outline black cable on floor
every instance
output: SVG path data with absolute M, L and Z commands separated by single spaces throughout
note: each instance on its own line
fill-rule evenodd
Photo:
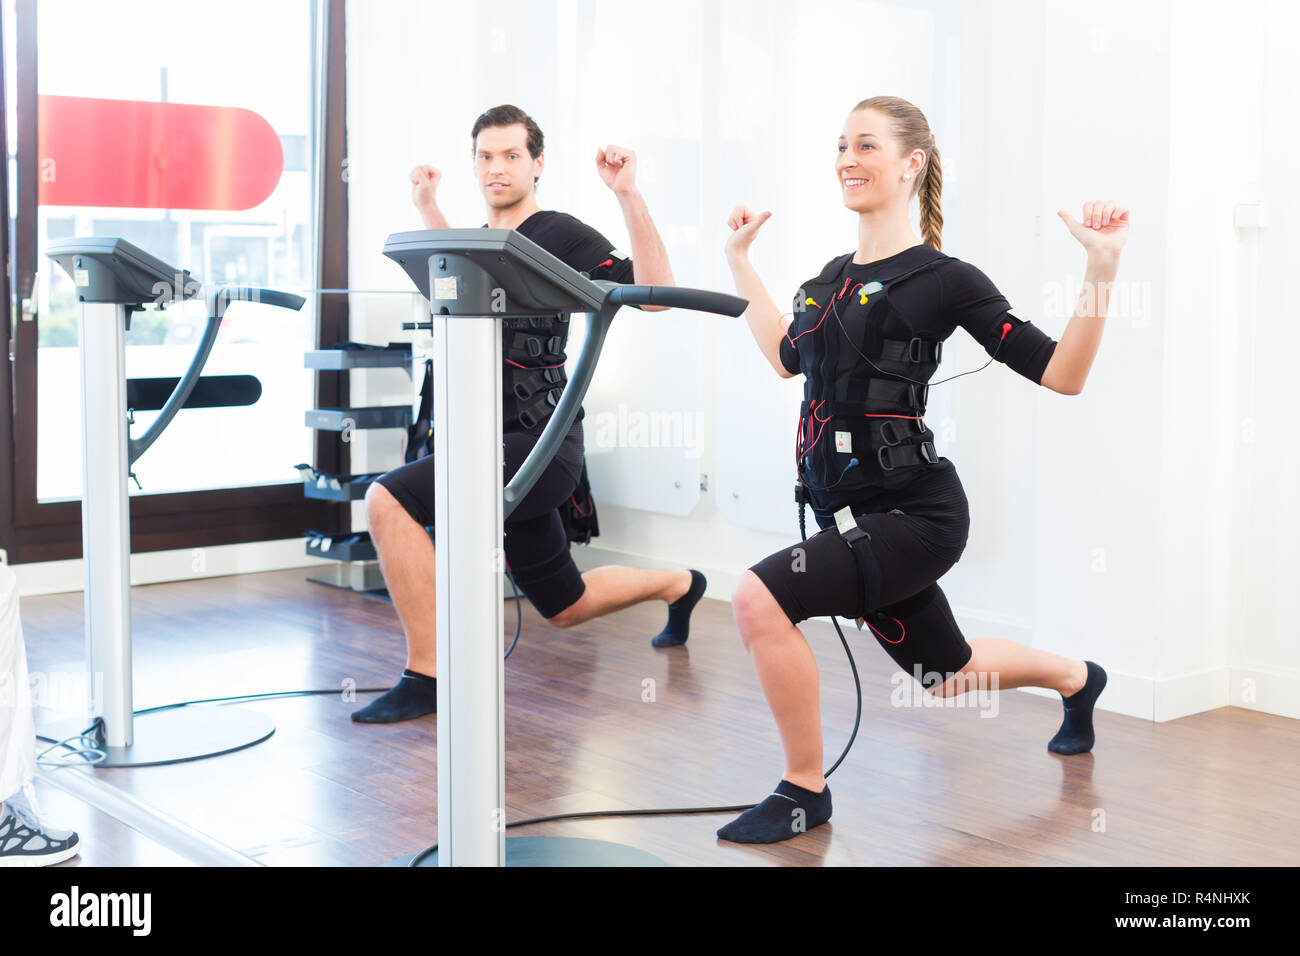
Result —
M 746 805 L 684 808 L 617 810 L 604 810 L 558 814 L 525 819 L 505 824 L 506 829 L 553 821 L 597 817 L 708 814 L 742 812 L 752 808 L 757 804 Z M 836 630 L 849 661 L 855 686 L 856 698 L 856 710 L 853 728 L 847 743 L 839 756 L 829 769 L 825 771 L 824 777 L 829 778 L 847 756 L 855 740 L 859 728 L 862 709 L 862 692 L 860 678 L 852 652 L 837 619 L 833 615 L 831 621 Z M 439 848 L 435 842 L 414 856 L 407 866 L 417 867 Z M 798 513 L 801 540 L 806 541 L 804 502 L 800 496 Z
M 272 692 L 216 698 L 194 700 L 162 705 L 134 711 L 133 716 L 137 716 L 200 704 L 218 703 L 287 697 L 340 694 L 344 688 L 332 688 L 329 689 Z M 392 689 L 391 688 L 372 688 L 356 689 L 352 693 L 383 693 Z

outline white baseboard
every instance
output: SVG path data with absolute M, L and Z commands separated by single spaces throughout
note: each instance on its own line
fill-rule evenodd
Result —
M 140 585 L 219 576 L 335 564 L 328 560 L 310 557 L 305 552 L 305 538 L 294 538 L 285 540 L 141 553 L 131 555 L 131 585 Z M 10 565 L 16 577 L 19 596 L 32 596 L 83 590 L 84 580 L 82 559 Z
M 1226 674 L 1226 702 L 1229 705 L 1300 720 L 1300 673 L 1273 668 L 1230 666 Z
M 1240 707 L 1291 719 L 1300 719 L 1300 675 L 1273 668 L 1222 666 L 1160 679 L 1145 678 L 1108 671 L 1108 684 L 1098 709 L 1142 717 L 1159 723 L 1228 706 Z M 1027 692 L 1056 696 L 1053 692 L 1036 688 Z
M 1159 680 L 1152 681 L 1152 714 L 1155 721 L 1160 722 L 1228 706 L 1228 667 L 1208 668 Z

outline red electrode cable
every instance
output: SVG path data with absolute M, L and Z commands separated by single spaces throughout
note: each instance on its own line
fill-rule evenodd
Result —
M 902 632 L 898 640 L 891 640 L 885 636 L 868 621 L 864 621 L 880 638 L 888 643 L 893 644 L 901 643 L 906 634 L 905 627 L 899 619 L 895 618 L 890 618 L 900 625 Z

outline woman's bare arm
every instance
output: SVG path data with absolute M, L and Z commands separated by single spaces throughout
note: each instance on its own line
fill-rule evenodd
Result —
M 748 249 L 758 229 L 771 216 L 770 212 L 755 214 L 744 206 L 734 209 L 727 223 L 733 231 L 726 245 L 727 262 L 732 272 L 738 295 L 750 302 L 745 314 L 748 326 L 762 354 L 783 379 L 795 376 L 782 365 L 780 357 L 780 344 L 788 324 L 784 320 L 784 314 L 768 293 L 748 257 Z
M 1117 272 L 1120 252 L 1128 236 L 1129 221 L 1128 210 L 1110 200 L 1086 202 L 1083 207 L 1083 222 L 1077 221 L 1062 209 L 1058 213 L 1072 233 L 1085 248 L 1087 257 L 1085 275 L 1078 305 L 1058 343 L 1040 381 L 1043 386 L 1065 395 L 1078 395 L 1082 390 L 1099 347 L 1109 302 L 1110 289 Z
M 1099 347 L 1107 314 L 1110 289 L 1118 268 L 1118 253 L 1113 254 L 1089 251 L 1083 284 L 1076 309 L 1061 337 L 1041 377 L 1041 385 L 1062 394 L 1076 395 L 1081 392 Z

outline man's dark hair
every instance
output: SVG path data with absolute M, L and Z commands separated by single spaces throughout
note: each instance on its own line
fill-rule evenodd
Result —
M 505 104 L 488 109 L 476 119 L 471 132 L 472 143 L 476 145 L 477 137 L 480 131 L 486 128 L 504 127 L 519 124 L 525 127 L 527 134 L 527 149 L 534 160 L 542 154 L 544 141 L 542 132 L 533 119 L 517 106 Z

